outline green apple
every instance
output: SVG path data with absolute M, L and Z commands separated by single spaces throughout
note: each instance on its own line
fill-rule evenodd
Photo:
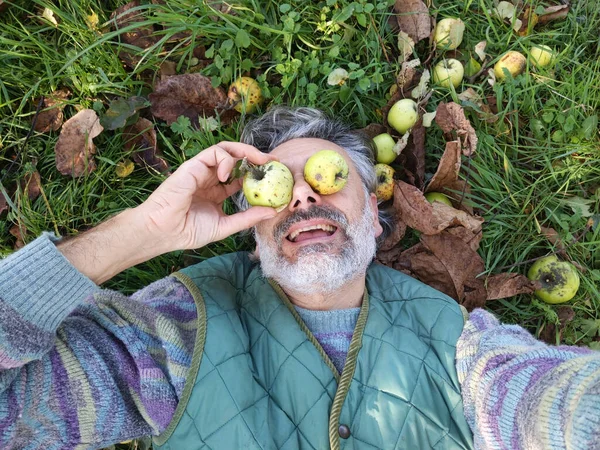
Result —
M 444 18 L 436 24 L 434 32 L 434 40 L 439 48 L 443 50 L 455 50 L 462 42 L 465 29 L 465 24 L 461 19 L 455 18 Z
M 516 51 L 508 51 L 498 60 L 494 67 L 494 72 L 497 80 L 502 81 L 507 77 L 504 72 L 504 68 L 508 70 L 512 77 L 515 77 L 520 74 L 525 70 L 526 66 L 526 59 L 524 55 Z
M 266 206 L 275 208 L 279 211 L 283 210 L 291 201 L 294 182 L 293 176 L 288 167 L 281 163 L 276 161 L 271 161 L 263 165 L 251 167 L 244 176 L 243 181 L 243 192 L 249 204 L 253 206 Z
M 418 111 L 418 106 L 416 102 L 411 99 L 401 99 L 392 106 L 388 113 L 387 120 L 390 126 L 400 133 L 405 134 L 408 130 L 412 128 L 419 118 Z
M 577 292 L 580 282 L 579 276 L 576 269 L 571 263 L 564 261 L 559 261 L 556 255 L 550 255 L 536 261 L 529 269 L 527 276 L 531 281 L 537 281 L 541 284 L 541 288 L 535 291 L 535 295 L 541 300 L 547 303 L 556 304 L 566 302 L 572 299 Z
M 396 171 L 389 165 L 380 163 L 375 165 L 375 171 L 377 180 L 376 195 L 378 201 L 385 201 L 389 200 L 393 197 L 394 187 L 393 178 Z
M 551 65 L 554 61 L 556 55 L 554 51 L 551 47 L 544 45 L 536 45 L 531 48 L 529 53 L 530 59 L 533 65 L 537 67 L 545 67 Z
M 438 84 L 447 88 L 451 85 L 456 89 L 461 83 L 464 76 L 464 67 L 462 63 L 456 59 L 449 58 L 451 59 L 444 59 L 436 64 L 433 70 L 433 81 Z
M 425 195 L 426 200 L 433 204 L 434 201 L 440 202 L 452 207 L 453 206 L 449 198 L 444 194 L 437 192 L 430 192 L 426 194 Z
M 257 81 L 250 77 L 238 77 L 230 86 L 228 92 L 228 100 L 232 103 L 235 110 L 239 112 L 251 113 L 255 111 L 257 108 L 264 100 L 261 89 Z
M 309 158 L 304 167 L 304 178 L 314 191 L 320 194 L 325 195 L 334 194 L 343 188 L 347 183 L 349 172 L 348 164 L 341 154 L 333 150 L 320 150 Z
M 398 155 L 396 153 L 393 149 L 395 144 L 395 140 L 387 133 L 383 133 L 378 135 L 373 138 L 376 148 L 376 159 L 378 163 L 388 164 L 394 161 Z

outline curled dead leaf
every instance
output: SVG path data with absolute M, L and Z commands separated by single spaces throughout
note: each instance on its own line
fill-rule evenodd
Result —
M 478 139 L 474 129 L 465 115 L 462 107 L 453 102 L 447 103 L 439 103 L 435 120 L 445 134 L 449 134 L 454 131 L 461 142 L 463 154 L 470 157 L 476 150 Z
M 26 174 L 20 181 L 21 189 L 27 193 L 29 200 L 33 200 L 39 196 L 41 192 L 41 180 L 39 172 L 37 170 Z
M 43 133 L 51 131 L 57 131 L 62 126 L 64 118 L 63 110 L 71 93 L 68 89 L 62 88 L 45 97 L 43 101 L 42 109 L 35 120 L 34 130 Z
M 503 273 L 489 276 L 486 280 L 487 300 L 493 300 L 507 298 L 520 294 L 531 294 L 540 287 L 538 283 L 530 280 L 523 275 L 514 273 Z
M 145 118 L 139 118 L 136 123 L 125 128 L 123 134 L 124 142 L 124 147 L 127 152 L 133 152 L 133 160 L 140 165 L 149 167 L 161 173 L 167 173 L 169 170 L 169 165 L 162 157 L 157 145 L 156 134 L 153 123 Z
M 428 8 L 422 0 L 396 0 L 393 8 L 400 31 L 404 32 L 416 43 L 430 36 L 431 32 L 431 20 Z
M 0 0 L 0 13 L 4 12 L 10 5 L 7 1 L 3 0 Z
M 387 132 L 387 128 L 380 124 L 374 123 L 370 123 L 370 124 L 363 128 L 356 131 L 362 132 L 372 139 L 376 136 L 383 133 Z
M 438 165 L 438 169 L 432 178 L 425 192 L 439 192 L 448 185 L 458 180 L 458 176 L 461 166 L 461 148 L 460 141 L 450 141 L 446 143 L 446 147 Z
M 149 95 L 152 113 L 155 117 L 165 120 L 169 125 L 176 121 L 179 116 L 184 116 L 189 118 L 193 126 L 197 128 L 199 124 L 198 117 L 209 117 L 219 115 L 221 124 L 227 125 L 239 114 L 234 110 L 229 108 L 227 104 L 227 96 L 222 88 L 212 88 L 211 79 L 197 73 L 171 76 L 160 80 L 156 85 L 154 92 Z
M 537 23 L 538 25 L 542 25 L 552 21 L 565 19 L 569 12 L 570 8 L 570 4 L 561 4 L 563 5 L 558 5 L 547 7 L 541 15 L 539 15 Z
M 393 215 L 392 219 L 393 225 L 393 229 L 389 236 L 385 237 L 387 238 L 381 242 L 379 246 L 379 252 L 385 252 L 395 247 L 401 241 L 404 236 L 406 232 L 407 226 L 402 219 L 400 213 L 396 211 Z
M 16 238 L 15 244 L 14 245 L 14 249 L 19 249 L 25 246 L 24 240 L 27 233 L 27 230 L 24 225 L 14 225 L 9 229 L 9 233 Z
M 90 109 L 83 109 L 74 116 L 64 123 L 57 143 L 55 147 L 56 165 L 60 173 L 74 177 L 78 177 L 93 172 L 96 166 L 93 156 L 95 152 L 95 147 L 92 140 L 104 130 L 100 124 L 99 119 L 95 111 Z

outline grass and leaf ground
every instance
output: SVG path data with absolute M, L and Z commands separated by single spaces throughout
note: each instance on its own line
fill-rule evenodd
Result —
M 0 217 L 0 254 L 10 254 L 19 240 L 27 243 L 46 230 L 65 235 L 83 231 L 126 208 L 140 204 L 166 175 L 138 164 L 126 178 L 116 169 L 134 157 L 124 127 L 111 126 L 94 139 L 96 170 L 78 179 L 63 175 L 56 168 L 55 149 L 60 131 L 36 132 L 31 128 L 42 97 L 47 98 L 61 88 L 70 92 L 64 108 L 65 121 L 84 108 L 95 110 L 102 119 L 116 99 L 147 98 L 164 74 L 200 73 L 210 78 L 213 87 L 226 88 L 240 74 L 256 77 L 267 100 L 261 109 L 278 104 L 315 106 L 360 128 L 383 121 L 382 113 L 399 70 L 398 31 L 389 25 L 394 3 L 343 0 L 268 2 L 242 0 L 230 3 L 182 0 L 138 2 L 133 9 L 144 19 L 116 30 L 110 15 L 127 1 L 71 0 L 0 1 L 0 190 L 10 201 Z M 425 109 L 431 113 L 440 102 L 459 101 L 458 94 L 469 87 L 496 106 L 496 121 L 487 121 L 471 107 L 464 107 L 479 139 L 476 155 L 463 163 L 463 173 L 471 187 L 470 203 L 485 220 L 479 253 L 485 262 L 485 275 L 510 271 L 525 274 L 533 259 L 553 252 L 577 265 L 582 283 L 576 298 L 564 305 L 547 305 L 526 294 L 486 303 L 505 322 L 521 324 L 550 342 L 600 347 L 600 210 L 600 142 L 598 134 L 598 108 L 600 104 L 600 6 L 591 1 L 574 0 L 567 16 L 519 35 L 509 24 L 492 15 L 493 0 L 440 0 L 428 5 L 431 17 L 460 17 L 466 22 L 463 57 L 484 39 L 493 64 L 508 49 L 527 52 L 532 44 L 545 44 L 558 50 L 557 64 L 552 69 L 528 70 L 516 79 L 490 86 L 485 72 L 455 91 L 435 87 Z M 213 122 L 194 129 L 183 119 L 171 125 L 149 115 L 143 104 L 126 119 L 140 115 L 152 120 L 161 157 L 173 170 L 186 159 L 220 140 L 236 140 L 248 117 L 237 116 L 228 124 L 215 127 Z M 174 252 L 130 269 L 105 285 L 129 293 L 189 263 L 220 254 L 251 248 L 249 237 L 234 236 L 194 252 Z M 426 178 L 432 176 L 445 146 L 442 132 L 434 126 L 426 130 Z M 414 51 L 426 65 L 434 65 L 442 54 L 432 54 L 428 39 L 419 42 Z M 36 169 L 40 174 L 39 196 L 29 199 L 26 182 Z M 328 85 L 328 75 L 338 67 L 347 70 L 349 77 L 343 85 Z M 521 5 L 538 12 L 558 1 L 525 0 Z M 407 248 L 417 240 L 410 232 L 405 239 Z

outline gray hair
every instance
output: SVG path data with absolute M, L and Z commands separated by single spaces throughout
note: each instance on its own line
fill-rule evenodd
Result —
M 240 142 L 254 146 L 264 153 L 270 153 L 273 149 L 290 140 L 301 138 L 317 138 L 329 141 L 343 148 L 351 159 L 360 177 L 367 192 L 374 193 L 376 189 L 377 183 L 374 167 L 375 161 L 375 150 L 373 141 L 363 132 L 353 129 L 347 124 L 328 117 L 320 110 L 307 107 L 298 107 L 276 106 L 261 116 L 248 122 L 241 135 Z M 379 220 L 384 232 L 378 239 L 378 244 L 393 231 L 393 223 L 390 211 L 379 209 Z M 233 198 L 238 209 L 242 211 L 248 209 L 249 205 L 241 190 Z

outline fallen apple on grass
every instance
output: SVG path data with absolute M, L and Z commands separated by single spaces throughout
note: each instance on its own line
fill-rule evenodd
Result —
M 529 269 L 527 276 L 530 280 L 540 282 L 541 288 L 535 291 L 535 295 L 541 300 L 550 304 L 557 304 L 566 302 L 572 299 L 576 294 L 580 284 L 579 276 L 576 269 L 571 263 L 564 261 L 559 261 L 556 255 L 550 255 L 536 261 Z
M 376 148 L 376 159 L 378 163 L 388 164 L 394 161 L 398 155 L 397 155 L 393 149 L 395 144 L 395 140 L 387 133 L 383 133 L 378 135 L 373 138 Z
M 239 77 L 230 85 L 228 92 L 228 100 L 232 103 L 235 110 L 239 112 L 251 113 L 255 111 L 260 104 L 262 103 L 263 99 L 262 91 L 257 81 L 250 77 Z
M 531 48 L 529 53 L 530 59 L 532 63 L 535 67 L 546 67 L 550 65 L 554 62 L 556 55 L 554 51 L 551 47 L 544 45 L 536 45 Z
M 437 47 L 443 50 L 455 50 L 462 42 L 465 29 L 465 24 L 460 18 L 444 18 L 437 23 L 434 32 L 434 40 L 436 43 Z
M 375 169 L 377 181 L 376 194 L 378 201 L 385 201 L 390 200 L 393 196 L 394 189 L 393 178 L 395 171 L 392 167 L 386 164 L 379 163 L 375 165 Z
M 418 106 L 416 102 L 411 99 L 401 99 L 394 104 L 390 109 L 388 113 L 387 120 L 390 126 L 400 133 L 404 134 L 413 127 L 419 118 L 418 111 Z
M 506 77 L 504 69 L 508 71 L 513 78 L 523 73 L 526 67 L 526 59 L 524 55 L 516 51 L 508 51 L 498 60 L 494 67 L 494 72 L 497 80 L 503 81 Z
M 447 88 L 450 88 L 451 84 L 456 89 L 461 83 L 464 76 L 464 67 L 462 63 L 456 59 L 449 58 L 451 59 L 444 59 L 436 64 L 433 70 L 433 80 L 435 83 Z
M 343 188 L 347 183 L 349 172 L 348 164 L 341 154 L 333 150 L 321 150 L 311 156 L 306 163 L 304 169 L 304 178 L 314 191 L 320 194 L 325 195 L 334 194 Z
M 425 193 L 425 197 L 428 202 L 433 204 L 433 202 L 437 201 L 452 207 L 453 206 L 450 200 L 445 194 L 437 192 L 430 192 L 426 194 Z
M 287 166 L 277 161 L 271 161 L 263 165 L 250 167 L 244 176 L 243 181 L 243 192 L 249 204 L 253 206 L 264 206 L 276 208 L 278 212 L 284 209 L 291 201 L 294 182 L 292 174 Z

